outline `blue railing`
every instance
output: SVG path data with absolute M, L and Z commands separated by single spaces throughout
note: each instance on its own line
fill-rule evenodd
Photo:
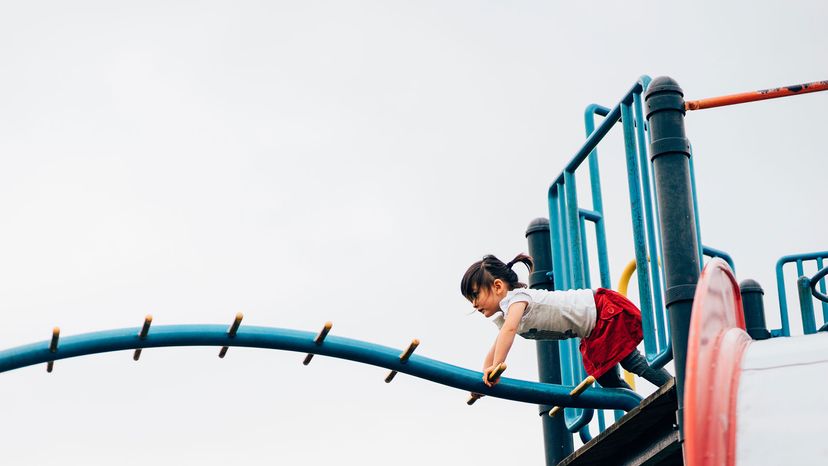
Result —
M 650 81 L 650 77 L 642 76 L 627 92 L 616 106 L 609 108 L 594 104 L 587 106 L 584 117 L 587 140 L 550 186 L 548 192 L 548 201 L 554 277 L 556 289 L 593 288 L 590 272 L 590 256 L 586 241 L 587 221 L 594 223 L 600 287 L 612 288 L 597 147 L 617 122 L 622 123 L 635 259 L 638 272 L 637 279 L 644 337 L 644 352 L 651 365 L 661 368 L 672 359 L 669 335 L 669 323 L 663 299 L 663 273 L 656 260 L 651 267 L 649 257 L 661 257 L 661 241 L 657 205 L 653 198 L 654 184 L 649 167 L 649 133 L 646 127 L 642 96 Z M 565 385 L 575 385 L 586 376 L 578 349 L 578 338 L 560 342 L 562 380 Z M 579 432 L 582 439 L 589 439 L 587 424 L 593 419 L 592 409 L 565 409 L 567 428 L 572 432 Z M 579 207 L 575 171 L 588 159 L 592 209 Z M 721 251 L 701 245 L 697 213 L 696 218 L 696 235 L 699 240 L 699 254 L 723 258 L 733 267 L 733 262 L 729 255 Z M 694 204 L 696 196 L 692 162 L 691 158 L 691 179 Z M 598 414 L 599 429 L 604 430 L 603 412 Z M 606 117 L 596 128 L 595 115 Z M 616 419 L 623 414 L 616 412 Z
M 43 341 L 0 351 L 0 373 L 28 366 L 86 355 L 115 351 L 177 346 L 249 347 L 291 351 L 340 358 L 381 367 L 463 390 L 521 402 L 567 406 L 598 406 L 605 408 L 630 410 L 639 404 L 641 397 L 627 390 L 589 388 L 576 399 L 568 395 L 572 387 L 506 378 L 492 388 L 483 385 L 481 373 L 415 354 L 404 360 L 400 357 L 401 350 L 358 340 L 330 335 L 321 343 L 316 343 L 317 333 L 280 328 L 253 326 L 240 326 L 235 334 L 230 334 L 226 325 L 196 324 L 155 326 L 142 337 L 142 329 L 138 327 L 96 332 Z
M 642 313 L 645 317 L 646 348 L 658 347 L 651 359 L 668 347 L 664 313 L 660 311 L 654 319 L 654 309 L 663 309 L 660 277 L 656 267 L 651 271 L 647 264 L 648 250 L 658 251 L 649 176 L 647 172 L 647 148 L 641 95 L 649 83 L 649 77 L 643 76 L 613 109 L 591 104 L 585 111 L 586 142 L 550 187 L 548 197 L 554 276 L 557 289 L 592 288 L 591 282 L 585 222 L 590 220 L 595 226 L 597 261 L 601 287 L 612 288 L 609 265 L 599 169 L 597 157 L 597 145 L 620 119 L 623 125 L 635 245 L 636 259 L 639 266 L 639 285 Z M 560 342 L 563 384 L 575 384 L 585 376 L 577 339 Z M 588 158 L 589 162 L 590 183 L 593 209 L 579 209 L 575 177 L 575 170 Z M 580 433 L 583 440 L 589 437 L 587 426 L 594 414 L 591 409 L 579 410 L 566 409 L 565 414 L 569 431 Z M 604 120 L 596 129 L 594 115 L 605 116 Z M 602 412 L 598 420 L 600 430 L 605 426 Z M 660 332 L 652 331 L 657 326 Z
M 784 266 L 789 263 L 795 263 L 798 280 L 797 285 L 799 292 L 802 317 L 803 333 L 814 333 L 816 329 L 816 322 L 813 310 L 812 287 L 814 291 L 818 281 L 821 294 L 826 295 L 826 285 L 824 277 L 815 276 L 816 280 L 811 283 L 811 279 L 805 278 L 804 262 L 814 261 L 819 272 L 824 268 L 823 260 L 828 258 L 828 251 L 790 255 L 784 256 L 777 261 L 776 266 L 777 291 L 780 310 L 781 328 L 770 330 L 772 336 L 791 336 L 787 302 L 785 280 L 783 270 Z M 828 303 L 822 301 L 823 322 L 828 322 Z

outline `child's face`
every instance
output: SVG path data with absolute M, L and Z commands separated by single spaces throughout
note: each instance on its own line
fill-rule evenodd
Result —
M 506 293 L 505 284 L 497 278 L 489 289 L 474 290 L 471 301 L 476 311 L 481 312 L 486 318 L 490 317 L 500 310 L 500 301 L 505 297 Z

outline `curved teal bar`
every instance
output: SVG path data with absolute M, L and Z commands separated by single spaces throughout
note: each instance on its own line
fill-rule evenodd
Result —
M 310 332 L 270 327 L 242 326 L 234 337 L 229 337 L 226 325 L 179 325 L 153 326 L 144 340 L 139 338 L 140 327 L 102 331 L 59 338 L 58 351 L 51 353 L 48 340 L 4 350 L 0 354 L 0 372 L 72 357 L 114 351 L 173 346 L 223 346 L 250 347 L 310 353 L 345 359 L 386 368 L 463 390 L 495 397 L 530 403 L 574 407 L 630 410 L 638 405 L 641 398 L 631 390 L 591 388 L 573 400 L 568 394 L 571 387 L 505 378 L 491 389 L 482 383 L 482 373 L 466 369 L 414 354 L 404 363 L 400 362 L 401 350 L 357 340 L 329 335 L 320 346 L 314 342 L 316 334 Z

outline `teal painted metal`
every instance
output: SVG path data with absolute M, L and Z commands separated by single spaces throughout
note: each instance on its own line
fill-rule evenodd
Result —
M 709 246 L 702 246 L 703 254 L 706 256 L 714 258 L 718 257 L 726 261 L 727 263 L 734 272 L 735 274 L 735 265 L 733 260 L 731 256 L 727 253 Z
M 570 259 L 569 266 L 573 276 L 573 280 L 570 286 L 573 289 L 581 289 L 585 287 L 584 278 L 584 264 L 581 256 L 582 250 L 582 240 L 579 228 L 579 216 L 577 190 L 577 186 L 574 175 L 574 171 L 566 170 L 564 173 L 564 182 L 566 206 L 566 212 L 568 231 L 568 240 L 569 248 L 568 252 Z
M 633 95 L 641 93 L 649 81 L 649 77 L 644 77 L 635 84 L 616 107 L 611 109 L 594 104 L 587 107 L 584 117 L 587 140 L 549 189 L 548 200 L 550 215 L 550 233 L 552 241 L 554 272 L 557 289 L 568 289 L 592 287 L 589 271 L 589 258 L 586 239 L 585 219 L 595 223 L 600 281 L 602 287 L 612 288 L 608 259 L 599 170 L 597 158 L 597 144 L 621 117 L 621 105 L 630 106 L 633 102 Z M 578 349 L 579 339 L 572 339 L 561 343 L 562 377 L 564 383 L 575 384 L 586 376 Z M 589 160 L 590 183 L 593 206 L 591 211 L 579 208 L 574 172 L 588 156 Z M 564 413 L 571 431 L 581 431 L 578 427 L 592 417 L 592 412 L 567 409 Z M 606 116 L 605 120 L 595 129 L 594 115 Z
M 657 330 L 654 325 L 653 314 L 652 295 L 649 278 L 649 264 L 642 201 L 640 175 L 638 167 L 634 122 L 630 105 L 621 103 L 621 107 L 623 135 L 624 137 L 630 205 L 634 246 L 640 302 L 639 307 L 641 311 L 645 351 L 649 360 L 657 351 L 655 336 Z
M 632 409 L 640 402 L 640 396 L 628 390 L 590 388 L 577 398 L 569 397 L 571 387 L 505 378 L 492 388 L 486 387 L 482 382 L 482 373 L 414 354 L 405 362 L 400 361 L 401 350 L 357 340 L 329 335 L 320 346 L 315 343 L 316 333 L 288 329 L 254 326 L 241 326 L 234 337 L 229 337 L 226 325 L 195 324 L 197 325 L 182 325 L 153 326 L 146 338 L 139 338 L 140 327 L 112 330 L 62 337 L 55 353 L 49 350 L 49 340 L 0 351 L 0 373 L 49 361 L 114 351 L 177 346 L 223 346 L 250 347 L 318 354 L 378 366 L 470 392 L 475 392 L 494 397 L 529 403 L 568 406 Z
M 825 294 L 825 282 L 824 278 L 828 273 L 828 267 L 823 267 L 822 260 L 818 258 L 817 265 L 820 270 L 811 278 L 809 286 L 814 297 L 820 300 L 823 304 L 823 313 L 824 321 L 828 324 L 828 313 L 826 313 L 826 304 L 828 304 L 828 295 Z M 816 291 L 817 282 L 820 284 L 821 292 Z
M 692 152 L 692 143 L 689 149 L 690 153 L 689 164 L 691 188 L 694 215 L 696 220 L 696 239 L 699 250 L 698 254 L 699 256 L 699 264 L 703 269 L 704 263 L 703 259 L 704 253 L 704 249 L 701 237 L 701 233 L 699 217 L 696 185 L 695 181 L 694 158 Z M 731 261 L 729 264 L 734 272 L 735 273 Z
M 660 232 L 658 244 L 656 240 L 656 224 L 653 213 L 653 204 L 651 190 L 651 181 L 648 168 L 649 162 L 647 150 L 648 142 L 645 136 L 645 121 L 640 94 L 633 94 L 634 118 L 636 133 L 636 143 L 638 150 L 638 168 L 642 191 L 641 192 L 644 209 L 647 241 L 647 247 L 650 257 L 661 257 L 660 240 Z M 667 348 L 667 335 L 661 282 L 662 276 L 659 270 L 658 261 L 650 261 L 652 293 L 652 303 L 656 328 L 656 337 L 660 351 L 648 359 L 650 363 Z M 649 77 L 646 83 L 649 84 Z
M 579 430 L 579 434 L 581 441 L 585 444 L 592 440 L 592 437 L 587 427 L 588 426 L 585 426 Z
M 811 279 L 805 276 L 800 276 L 797 281 L 797 285 L 800 304 L 803 332 L 805 334 L 812 334 L 816 333 L 815 314 L 814 316 L 813 300 L 810 287 Z
M 586 141 L 548 188 L 548 197 L 550 230 L 556 289 L 592 288 L 593 284 L 590 274 L 590 249 L 586 241 L 587 221 L 594 223 L 600 287 L 612 288 L 609 264 L 597 146 L 614 125 L 620 121 L 623 128 L 635 256 L 638 270 L 637 277 L 645 339 L 645 355 L 652 366 L 662 367 L 672 359 L 672 348 L 670 342 L 669 321 L 664 300 L 664 275 L 658 261 L 651 258 L 661 256 L 661 233 L 656 220 L 659 215 L 654 196 L 654 174 L 650 172 L 648 154 L 650 138 L 644 113 L 642 95 L 649 85 L 650 77 L 642 76 L 612 109 L 594 103 L 586 107 L 584 114 Z M 578 347 L 579 340 L 573 339 L 561 343 L 562 380 L 567 384 L 576 384 L 585 376 Z M 593 209 L 579 207 L 575 173 L 587 159 Z M 580 410 L 566 409 L 567 426 L 573 431 L 591 414 Z M 694 176 L 691 159 L 691 180 L 694 209 L 697 209 Z M 723 252 L 709 248 L 715 256 L 724 256 L 732 265 L 732 260 Z M 700 230 L 696 214 L 696 238 L 700 239 Z M 596 126 L 596 116 L 604 116 L 604 120 Z M 598 427 L 603 430 L 603 412 Z M 699 242 L 699 256 L 703 252 Z
M 588 246 L 586 235 L 585 217 L 579 208 L 579 227 L 581 239 L 581 253 L 583 268 L 583 288 L 592 288 L 591 281 L 589 261 Z
M 553 184 L 549 191 L 548 200 L 550 215 L 550 229 L 552 253 L 554 267 L 553 272 L 556 289 L 571 289 L 575 280 L 574 269 L 571 265 L 574 256 L 581 257 L 581 250 L 570 246 L 570 239 L 573 234 L 571 224 L 575 225 L 575 235 L 580 236 L 579 225 L 580 212 L 576 211 L 575 216 L 576 222 L 569 222 L 571 215 L 568 207 L 567 196 L 577 198 L 577 193 L 571 191 L 568 195 L 563 182 Z M 576 339 L 560 341 L 561 378 L 564 385 L 576 385 L 585 377 L 577 345 L 580 340 Z M 583 428 L 591 421 L 593 414 L 592 409 L 564 409 L 564 416 L 567 429 L 571 432 L 577 432 Z
M 591 191 L 593 206 L 593 210 L 597 215 L 594 221 L 595 225 L 599 272 L 601 287 L 608 288 L 612 287 L 611 282 L 605 224 L 603 216 L 603 204 L 600 180 L 600 171 L 598 161 L 597 145 L 589 154 L 589 167 Z M 596 104 L 588 105 L 585 111 L 585 124 L 586 136 L 588 137 L 594 132 L 595 128 L 594 119 L 595 115 L 607 116 L 611 110 Z
M 780 309 L 781 328 L 770 330 L 772 336 L 791 336 L 787 303 L 786 290 L 783 268 L 788 263 L 796 263 L 797 269 L 797 276 L 800 277 L 804 275 L 804 270 L 803 261 L 807 261 L 814 260 L 819 268 L 822 264 L 822 260 L 828 258 L 828 251 L 788 255 L 781 257 L 776 264 L 777 293 Z M 824 322 L 828 322 L 828 304 L 823 303 L 822 306 Z M 823 280 L 821 284 L 821 289 L 825 290 L 825 284 Z

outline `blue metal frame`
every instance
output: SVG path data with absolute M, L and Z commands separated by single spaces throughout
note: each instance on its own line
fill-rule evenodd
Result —
M 823 263 L 823 259 L 828 259 L 828 251 L 788 255 L 784 256 L 777 261 L 776 266 L 777 291 L 780 309 L 781 328 L 770 330 L 772 336 L 790 336 L 790 328 L 783 270 L 784 265 L 791 263 L 796 263 L 797 273 L 797 277 L 804 277 L 804 272 L 803 261 L 815 260 L 817 269 L 820 270 L 824 267 Z M 811 322 L 806 323 L 803 319 L 803 330 L 808 329 L 807 325 L 815 324 L 813 312 L 813 304 L 810 300 L 810 290 L 808 302 L 811 306 L 810 319 Z M 822 302 L 823 321 L 828 323 L 828 303 Z M 820 289 L 824 295 L 826 288 L 824 279 L 820 280 Z M 800 306 L 807 306 L 806 301 L 801 299 Z M 800 309 L 805 313 L 807 314 L 807 309 Z
M 823 310 L 825 313 L 825 306 L 828 301 L 828 295 L 825 294 L 825 283 L 824 278 L 828 273 L 828 267 L 822 267 L 810 280 L 809 287 L 813 296 L 818 299 L 823 303 Z M 815 289 L 818 282 L 820 284 L 821 292 L 819 292 Z M 825 320 L 828 321 L 828 315 L 824 315 Z
M 643 330 L 645 355 L 652 366 L 662 367 L 672 359 L 669 331 L 669 320 L 664 303 L 663 290 L 663 271 L 656 261 L 650 262 L 650 257 L 661 257 L 661 232 L 657 225 L 658 206 L 653 196 L 654 182 L 649 166 L 648 149 L 649 135 L 643 110 L 642 95 L 650 83 L 650 77 L 642 76 L 628 91 L 615 107 L 609 108 L 594 104 L 587 106 L 584 115 L 586 141 L 550 186 L 547 198 L 548 202 L 554 278 L 557 289 L 592 288 L 589 266 L 589 255 L 586 240 L 586 221 L 594 222 L 595 227 L 597 258 L 601 287 L 612 288 L 611 284 L 598 159 L 597 145 L 616 123 L 621 122 L 624 140 L 634 246 Z M 586 376 L 578 349 L 579 339 L 571 339 L 561 343 L 562 382 L 573 385 Z M 592 210 L 581 208 L 578 203 L 575 172 L 587 158 L 592 199 Z M 592 410 L 566 409 L 565 414 L 569 431 L 580 433 L 584 439 L 584 429 L 593 416 Z M 703 254 L 725 258 L 733 268 L 733 262 L 729 255 L 719 250 L 699 247 L 699 257 Z M 691 180 L 694 205 L 696 209 L 695 178 L 691 161 Z M 599 429 L 604 430 L 603 413 L 599 411 Z M 595 115 L 606 117 L 596 128 Z M 700 230 L 696 214 L 696 235 L 700 242 Z
M 592 287 L 588 269 L 588 256 L 584 239 L 585 229 L 582 222 L 585 218 L 595 224 L 601 287 L 611 288 L 611 282 L 608 259 L 599 170 L 597 158 L 597 144 L 621 116 L 620 103 L 613 110 L 594 104 L 586 108 L 584 116 L 587 141 L 549 190 L 548 199 L 550 214 L 550 232 L 552 243 L 556 289 L 566 289 Z M 564 383 L 574 384 L 586 376 L 577 347 L 579 339 L 572 339 L 561 343 L 562 375 Z M 574 171 L 588 156 L 589 160 L 590 184 L 594 210 L 589 211 L 578 208 Z M 592 410 L 565 410 L 568 428 L 573 432 L 579 431 L 583 439 L 588 432 L 583 432 L 593 415 Z M 650 79 L 645 77 L 633 86 L 622 101 L 626 101 L 635 92 L 641 93 Z M 607 117 L 599 127 L 595 129 L 594 114 Z M 599 428 L 604 425 L 603 413 L 599 417 Z
M 587 141 L 550 187 L 547 195 L 550 214 L 550 230 L 556 288 L 561 289 L 585 288 L 592 287 L 589 273 L 584 220 L 591 220 L 595 225 L 601 287 L 611 288 L 599 171 L 597 156 L 597 145 L 619 119 L 625 122 L 625 141 L 628 148 L 628 160 L 631 154 L 635 158 L 635 139 L 630 135 L 633 122 L 629 107 L 638 99 L 640 108 L 640 95 L 649 83 L 649 77 L 644 76 L 630 89 L 620 103 L 611 109 L 594 104 L 587 107 L 584 116 Z M 586 376 L 577 346 L 580 341 L 572 339 L 561 343 L 562 379 L 565 384 L 574 384 Z M 590 182 L 593 205 L 593 211 L 578 208 L 576 185 L 574 172 L 588 156 L 589 162 Z M 589 435 L 587 426 L 593 415 L 592 410 L 564 410 L 570 432 L 578 431 L 583 439 Z M 644 141 L 644 126 L 642 122 L 632 131 L 640 141 Z M 631 198 L 635 204 L 640 198 L 639 190 L 631 188 Z M 605 120 L 595 129 L 594 115 L 606 116 Z M 604 429 L 603 413 L 599 413 L 599 428 Z M 638 110 L 638 120 L 644 122 L 643 113 Z M 646 161 L 646 147 L 639 155 Z M 643 288 L 649 290 L 646 273 Z M 645 200 L 650 208 L 652 203 L 649 197 Z M 654 236 L 650 235 L 651 245 L 655 243 Z M 639 177 L 636 162 L 635 179 Z M 649 302 L 641 306 L 652 308 Z M 649 179 L 646 194 L 649 195 Z M 631 141 L 633 150 L 629 151 Z
M 49 340 L 0 351 L 0 372 L 63 359 L 106 352 L 144 348 L 179 346 L 223 346 L 250 347 L 318 354 L 382 367 L 466 391 L 527 403 L 629 410 L 638 405 L 642 398 L 630 390 L 590 388 L 575 399 L 568 394 L 572 387 L 504 378 L 491 389 L 482 383 L 482 373 L 414 354 L 405 363 L 400 360 L 401 350 L 357 340 L 334 336 L 329 336 L 319 345 L 314 342 L 316 333 L 271 327 L 241 326 L 234 337 L 229 336 L 226 325 L 195 324 L 181 325 L 153 326 L 146 338 L 139 338 L 140 327 L 119 329 L 62 337 L 55 352 L 50 351 Z
M 733 260 L 731 256 L 727 253 L 723 251 L 713 248 L 709 246 L 702 246 L 703 251 L 703 255 L 710 257 L 716 258 L 717 257 L 723 259 L 730 266 L 731 270 L 735 273 L 735 265 Z

